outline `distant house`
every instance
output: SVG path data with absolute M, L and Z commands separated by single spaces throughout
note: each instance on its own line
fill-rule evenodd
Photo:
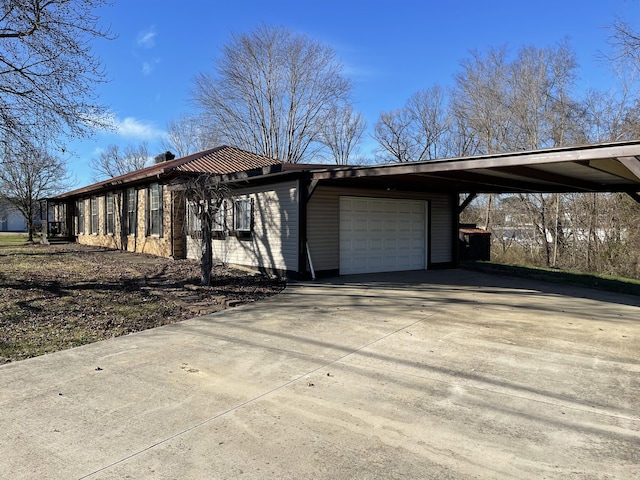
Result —
M 493 193 L 577 191 L 625 191 L 636 198 L 640 185 L 640 142 L 620 143 L 376 166 L 326 166 L 311 164 L 289 164 L 227 146 L 164 162 L 128 174 L 91 185 L 49 199 L 56 234 L 73 238 L 80 243 L 178 258 L 198 258 L 201 239 L 194 205 L 186 204 L 179 185 L 184 179 L 206 173 L 215 175 L 232 190 L 232 196 L 219 212 L 212 241 L 215 259 L 226 263 L 246 266 L 292 277 L 446 268 L 456 266 L 459 259 L 459 214 L 477 193 Z M 460 194 L 467 192 L 467 198 L 460 203 Z
M 25 218 L 17 208 L 5 199 L 0 199 L 0 232 L 27 232 L 27 223 Z

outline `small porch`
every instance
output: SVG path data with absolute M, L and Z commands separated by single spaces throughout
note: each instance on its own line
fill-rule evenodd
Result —
M 41 238 L 41 242 L 45 244 L 69 242 L 75 241 L 75 232 L 73 226 L 73 209 L 65 202 L 54 202 L 48 199 L 44 199 L 40 204 Z

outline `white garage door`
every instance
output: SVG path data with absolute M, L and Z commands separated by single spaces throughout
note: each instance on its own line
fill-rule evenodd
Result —
M 425 201 L 342 196 L 340 200 L 340 274 L 347 274 L 425 269 L 426 264 L 425 260 L 426 240 Z

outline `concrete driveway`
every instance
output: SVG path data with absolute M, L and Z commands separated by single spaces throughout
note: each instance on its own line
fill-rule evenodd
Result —
M 0 477 L 10 479 L 449 479 L 614 479 L 640 478 L 640 299 L 464 271 L 442 271 L 345 278 L 327 282 L 292 284 L 283 294 L 266 301 L 164 327 L 0 367 Z

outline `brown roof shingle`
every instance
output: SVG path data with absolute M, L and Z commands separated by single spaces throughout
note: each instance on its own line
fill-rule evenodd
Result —
M 228 146 L 222 146 L 216 148 L 195 154 L 178 160 L 182 161 L 175 168 L 176 171 L 195 173 L 210 173 L 222 175 L 251 170 L 283 164 L 278 160 L 241 150 L 237 148 Z
M 282 162 L 278 160 L 245 151 L 234 147 L 225 145 L 179 158 L 159 163 L 116 177 L 96 183 L 53 197 L 55 199 L 61 199 L 110 189 L 115 186 L 130 184 L 152 178 L 169 175 L 173 172 L 178 172 L 196 174 L 206 174 L 223 175 L 271 167 L 282 166 Z

